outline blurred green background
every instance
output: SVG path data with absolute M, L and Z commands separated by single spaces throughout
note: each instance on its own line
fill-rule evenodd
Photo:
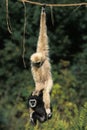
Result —
M 24 12 L 25 12 L 23 3 L 15 0 L 8 1 L 8 6 L 10 19 L 9 22 L 11 26 L 12 34 L 9 33 L 7 28 L 6 13 L 6 4 L 5 0 L 0 0 L 0 130 L 87 130 L 87 6 L 71 7 L 54 7 L 51 11 L 50 7 L 46 7 L 47 17 L 47 24 L 49 40 L 50 52 L 50 56 L 52 68 L 52 72 L 54 84 L 52 93 L 51 98 L 53 109 L 53 115 L 52 119 L 42 124 L 38 124 L 34 128 L 29 122 L 29 115 L 28 111 L 27 102 L 28 97 L 34 88 L 34 83 L 31 72 L 30 68 L 30 64 L 29 57 L 34 51 L 35 53 L 38 36 L 39 30 L 39 20 L 40 16 L 41 8 L 40 6 L 32 5 L 26 3 L 26 21 L 25 44 L 25 57 L 26 69 L 24 66 L 22 57 L 23 51 L 24 29 Z M 37 2 L 48 3 L 70 3 L 87 2 L 87 0 L 52 0 L 48 1 L 44 0 L 43 1 L 37 0 Z M 52 17 L 53 14 L 53 18 Z M 53 19 L 53 23 L 52 22 Z

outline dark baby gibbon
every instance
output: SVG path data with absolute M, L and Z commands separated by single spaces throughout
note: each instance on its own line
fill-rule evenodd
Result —
M 30 119 L 31 124 L 36 125 L 37 124 L 37 120 L 41 123 L 45 122 L 46 121 L 52 117 L 47 117 L 47 116 L 44 105 L 43 98 L 43 91 L 40 91 L 38 97 L 37 95 L 33 95 L 31 94 L 28 99 L 29 109 L 33 110 L 32 111 Z M 50 108 L 51 110 L 52 112 L 52 107 Z
M 51 66 L 49 60 L 49 53 L 48 38 L 47 33 L 46 20 L 46 16 L 45 9 L 43 6 L 41 12 L 40 25 L 40 29 L 39 36 L 37 44 L 37 48 L 36 53 L 32 54 L 30 58 L 31 62 L 31 69 L 34 81 L 35 81 L 35 90 L 32 95 L 39 95 L 39 93 L 42 89 L 43 91 L 43 100 L 46 113 L 49 118 L 52 115 L 50 107 L 50 94 L 52 89 L 53 83 L 51 72 Z

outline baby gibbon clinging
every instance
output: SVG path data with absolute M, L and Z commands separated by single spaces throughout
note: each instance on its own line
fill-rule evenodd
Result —
M 34 90 L 33 95 L 38 95 L 41 90 L 43 90 L 43 96 L 44 106 L 48 117 L 49 116 L 51 115 L 50 104 L 50 94 L 53 84 L 53 82 L 51 72 L 51 66 L 49 60 L 49 53 L 48 38 L 47 33 L 46 20 L 46 16 L 45 9 L 43 6 L 41 12 L 40 25 L 40 29 L 39 36 L 37 44 L 37 48 L 36 53 L 32 54 L 30 58 L 31 62 L 31 69 L 34 81 L 35 81 L 35 92 Z

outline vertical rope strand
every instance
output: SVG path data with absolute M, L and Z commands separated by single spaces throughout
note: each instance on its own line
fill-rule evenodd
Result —
M 25 50 L 26 52 L 25 45 L 25 39 L 26 27 L 26 20 L 27 22 L 26 15 L 26 6 L 24 2 L 23 1 L 24 11 L 24 27 L 23 31 L 24 29 L 23 34 L 23 44 L 22 42 L 23 50 L 23 54 L 22 55 L 24 67 L 26 68 L 25 57 Z
M 6 0 L 6 18 L 7 28 L 10 34 L 12 33 L 11 29 L 12 31 L 11 27 L 9 15 L 8 6 L 8 0 Z
M 50 6 L 51 11 L 51 15 L 52 25 L 54 25 L 54 19 L 53 12 L 53 8 L 54 7 Z

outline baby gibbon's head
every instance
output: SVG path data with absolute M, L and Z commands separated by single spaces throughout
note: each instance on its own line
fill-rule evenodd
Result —
M 30 58 L 31 62 L 34 66 L 39 67 L 42 65 L 45 60 L 45 57 L 41 54 L 43 53 L 34 53 Z

